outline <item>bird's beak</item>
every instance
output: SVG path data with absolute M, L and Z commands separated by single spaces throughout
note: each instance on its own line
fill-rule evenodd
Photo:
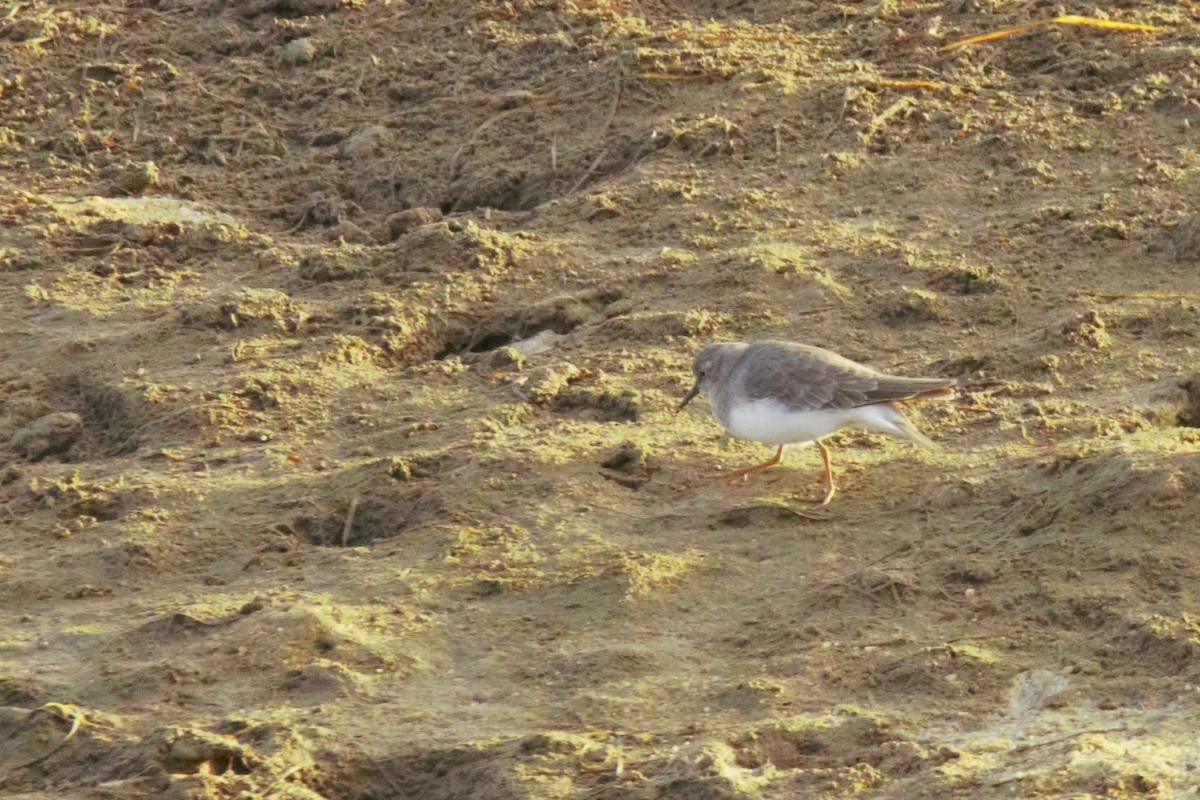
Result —
M 682 400 L 675 412 L 677 414 L 693 399 L 700 393 L 700 386 L 698 381 Z

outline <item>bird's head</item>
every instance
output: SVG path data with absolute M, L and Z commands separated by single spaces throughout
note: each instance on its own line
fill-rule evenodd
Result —
M 693 399 L 700 393 L 707 393 L 714 384 L 722 381 L 734 362 L 734 357 L 745 346 L 733 343 L 714 343 L 702 347 L 694 358 L 692 366 L 694 385 L 675 410 L 677 414 Z

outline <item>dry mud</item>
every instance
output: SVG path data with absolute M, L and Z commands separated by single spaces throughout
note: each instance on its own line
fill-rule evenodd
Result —
M 1149 2 L 1061 8 L 1042 2 L 621 1 L 149 0 L 102 3 L 32 1 L 0 5 L 0 794 L 25 798 L 890 798 L 1192 796 L 1200 779 L 1199 422 L 1200 153 L 1200 15 L 1194 2 Z M 790 452 L 785 466 L 728 488 L 708 476 L 767 456 L 766 447 L 724 439 L 700 402 L 673 417 L 700 343 L 768 336 L 810 341 L 889 371 L 957 378 L 959 396 L 912 412 L 942 450 L 930 453 L 854 431 L 832 440 L 841 494 L 822 515 L 810 511 L 820 465 L 812 449 Z M 1026 35 L 950 50 L 950 41 L 1068 12 L 1162 26 L 1158 34 L 1050 24 Z

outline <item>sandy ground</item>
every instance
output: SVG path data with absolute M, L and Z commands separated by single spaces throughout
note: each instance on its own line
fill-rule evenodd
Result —
M 1200 380 L 1185 388 L 1198 363 L 1200 9 L 1194 2 L 1150 2 L 1062 8 L 1041 2 L 620 1 L 132 0 L 104 3 L 34 1 L 0 4 L 0 795 L 25 798 L 551 798 L 626 799 L 1192 797 L 1200 783 L 1200 549 Z M 824 511 L 803 502 L 819 492 L 816 451 L 792 450 L 784 466 L 729 487 L 710 476 L 769 456 L 765 446 L 726 440 L 700 400 L 675 417 L 694 351 L 706 341 L 773 336 L 821 345 L 890 372 L 955 378 L 958 396 L 911 410 L 939 452 L 852 431 L 831 439 L 841 494 Z M 1024 35 L 946 50 L 951 41 L 1066 12 L 1161 26 L 1156 34 L 1050 23 Z

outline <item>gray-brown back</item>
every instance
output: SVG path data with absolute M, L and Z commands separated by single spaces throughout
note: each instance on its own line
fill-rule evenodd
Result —
M 726 386 L 728 397 L 712 398 L 725 408 L 738 397 L 751 400 L 771 398 L 797 411 L 836 409 L 844 410 L 874 404 L 910 399 L 948 389 L 952 384 L 952 380 L 937 378 L 911 378 L 884 374 L 819 347 L 780 341 L 762 341 L 753 343 L 742 352 Z

